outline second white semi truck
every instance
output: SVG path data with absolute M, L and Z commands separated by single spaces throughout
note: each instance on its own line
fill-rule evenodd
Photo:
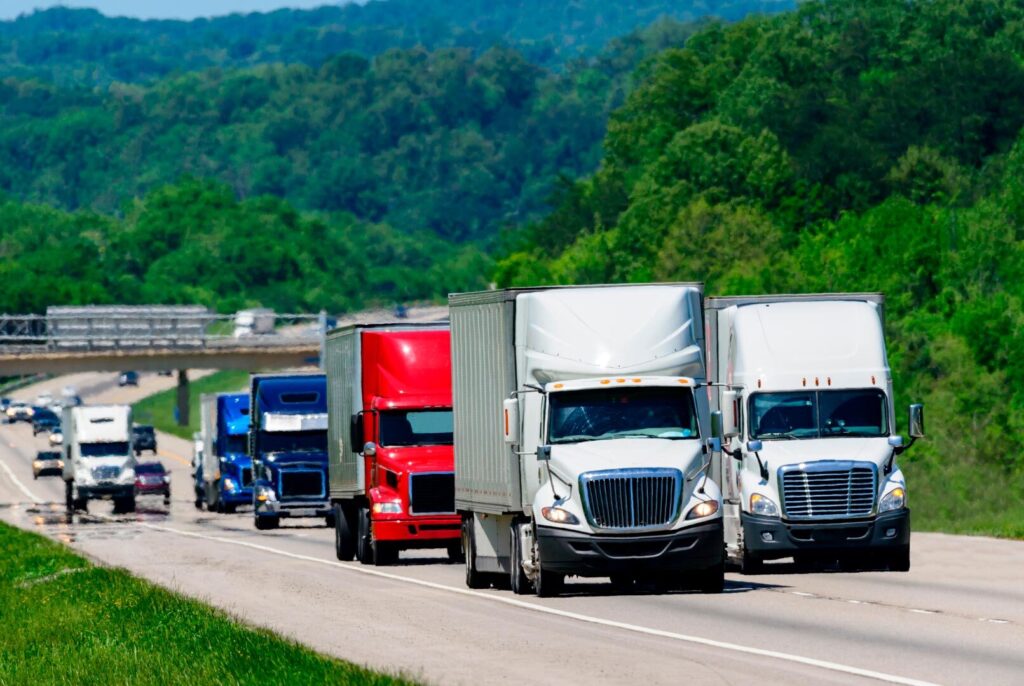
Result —
M 87 511 L 88 500 L 105 499 L 113 500 L 115 512 L 133 512 L 135 508 L 135 457 L 132 447 L 132 407 L 125 405 L 102 405 L 96 406 L 80 405 L 65 408 L 62 421 L 64 461 L 63 474 L 68 512 Z
M 699 283 L 502 290 L 450 295 L 457 510 L 461 512 L 467 586 L 476 587 L 507 579 L 515 593 L 558 594 L 566 576 L 608 577 L 625 586 L 642 579 L 694 585 L 709 593 L 723 588 L 723 539 L 719 488 L 704 471 L 712 452 L 708 395 L 698 389 L 705 381 L 702 288 Z
M 799 566 L 825 560 L 848 566 L 885 567 L 899 572 L 910 569 L 910 516 L 905 478 L 895 458 L 924 433 L 922 405 L 910 405 L 908 426 L 909 442 L 896 433 L 893 388 L 883 333 L 883 299 L 881 293 L 860 294 L 780 295 L 711 298 L 705 300 L 708 329 L 708 365 L 712 378 L 711 406 L 722 410 L 725 445 L 712 470 L 722 490 L 727 558 L 746 573 L 757 573 L 766 560 L 792 557 Z

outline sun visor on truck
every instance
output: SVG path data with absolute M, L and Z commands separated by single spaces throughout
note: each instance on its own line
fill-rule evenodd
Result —
M 328 417 L 327 413 L 307 414 L 264 413 L 262 425 L 263 431 L 274 432 L 305 431 L 326 430 L 328 426 Z

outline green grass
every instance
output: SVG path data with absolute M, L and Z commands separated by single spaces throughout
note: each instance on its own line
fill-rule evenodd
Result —
M 199 430 L 200 395 L 207 393 L 238 391 L 248 388 L 249 372 L 234 370 L 224 370 L 190 382 L 189 422 L 188 426 L 179 426 L 174 420 L 174 409 L 176 405 L 177 389 L 173 388 L 148 396 L 133 405 L 134 421 L 141 424 L 151 424 L 158 430 L 188 439 Z
M 378 673 L 322 655 L 266 631 L 246 627 L 221 612 L 141 580 L 121 570 L 98 567 L 44 537 L 0 524 L 0 685 L 63 684 L 107 686 L 111 684 L 167 686 L 177 684 L 405 684 L 411 682 Z

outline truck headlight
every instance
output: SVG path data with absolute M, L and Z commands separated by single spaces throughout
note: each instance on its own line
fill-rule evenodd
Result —
M 266 486 L 257 486 L 255 490 L 255 499 L 259 502 L 275 501 L 276 497 L 274 491 Z
M 383 502 L 375 502 L 372 506 L 372 512 L 376 514 L 402 514 L 402 505 L 401 501 L 385 501 Z
M 687 520 L 689 520 L 706 517 L 713 515 L 719 510 L 719 504 L 717 500 L 708 500 L 701 502 L 694 507 L 690 509 L 685 518 Z
M 224 477 L 223 482 L 224 490 L 229 491 L 234 491 L 236 488 L 236 483 L 229 477 Z
M 578 518 L 570 512 L 560 507 L 543 507 L 541 511 L 542 516 L 552 522 L 562 524 L 568 524 L 575 525 L 579 524 Z
M 906 506 L 906 494 L 904 488 L 898 487 L 884 495 L 879 504 L 878 511 L 880 513 L 901 509 Z
M 763 495 L 754 493 L 750 496 L 750 510 L 752 514 L 775 517 L 779 515 L 779 510 L 777 505 L 770 499 Z

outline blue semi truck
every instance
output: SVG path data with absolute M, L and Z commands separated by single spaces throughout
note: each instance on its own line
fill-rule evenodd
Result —
M 234 512 L 239 505 L 250 505 L 253 501 L 253 479 L 252 462 L 248 452 L 247 442 L 249 426 L 250 397 L 245 393 L 204 394 L 201 399 L 201 421 L 202 451 L 201 468 L 197 473 L 197 481 L 201 480 L 202 498 L 208 510 L 224 513 Z
M 248 447 L 253 466 L 255 527 L 261 530 L 277 528 L 281 518 L 322 517 L 329 528 L 334 526 L 328 495 L 327 416 L 326 379 L 324 374 L 287 374 L 252 375 L 250 383 L 251 418 Z

